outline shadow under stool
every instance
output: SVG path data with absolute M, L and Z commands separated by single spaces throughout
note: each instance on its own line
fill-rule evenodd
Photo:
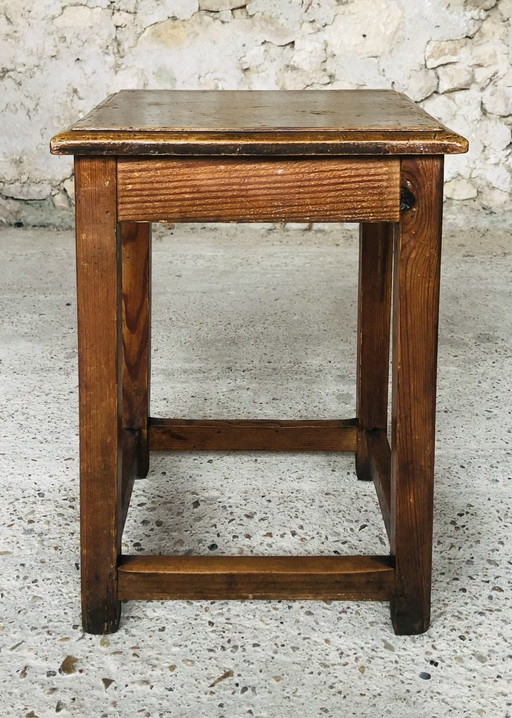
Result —
M 83 626 L 87 632 L 101 634 L 118 630 L 122 599 L 312 599 L 389 601 L 396 634 L 418 634 L 428 629 L 430 611 L 436 368 L 444 154 L 466 152 L 467 141 L 439 123 L 402 94 L 381 90 L 273 91 L 196 91 L 128 90 L 113 94 L 84 118 L 52 140 L 52 153 L 75 155 L 80 421 L 81 552 Z M 189 420 L 152 418 L 149 411 L 150 358 L 151 222 L 358 222 L 360 226 L 356 419 L 311 421 L 263 420 Z M 121 538 L 135 476 L 147 475 L 151 451 L 355 451 L 357 478 L 374 482 L 390 546 L 388 556 L 201 556 L 121 555 Z M 387 437 L 389 348 L 391 335 L 392 363 L 391 442 Z

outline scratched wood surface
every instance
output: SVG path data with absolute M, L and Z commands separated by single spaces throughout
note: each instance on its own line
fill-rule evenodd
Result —
M 112 95 L 69 129 L 53 138 L 50 148 L 54 154 L 173 155 L 272 155 L 417 154 L 459 153 L 467 151 L 467 141 L 441 124 L 404 95 L 390 90 L 243 91 L 124 90 Z
M 391 550 L 396 558 L 396 588 L 391 607 L 394 629 L 397 634 L 421 633 L 428 628 L 430 615 L 435 433 L 436 375 L 440 270 L 443 164 L 443 157 L 406 158 L 402 165 L 402 182 L 416 199 L 413 209 L 404 213 L 399 230 L 394 236 L 393 323 L 391 479 Z
M 230 221 L 262 222 L 283 221 L 380 221 L 395 222 L 399 221 L 400 189 L 400 164 L 398 158 L 339 158 L 299 160 L 270 159 L 266 160 L 228 158 L 224 159 L 133 159 L 121 158 L 118 162 L 118 216 L 120 220 L 159 221 L 194 221 L 207 222 Z
M 120 514 L 122 486 L 121 447 L 121 394 L 122 372 L 120 359 L 121 349 L 121 276 L 120 245 L 116 233 L 116 199 L 115 160 L 111 158 L 77 158 L 75 165 L 76 189 L 76 236 L 79 374 L 81 563 L 82 595 L 82 618 L 84 630 L 96 634 L 107 633 L 118 629 L 120 605 L 117 599 L 117 561 L 121 543 Z

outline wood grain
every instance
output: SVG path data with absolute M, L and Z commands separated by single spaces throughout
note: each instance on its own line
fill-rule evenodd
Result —
M 358 420 L 358 440 L 356 454 L 356 467 L 357 475 L 360 480 L 372 480 L 372 475 L 369 466 L 365 433 L 369 430 L 381 429 L 386 431 L 387 423 L 391 302 L 393 235 L 396 224 L 360 224 L 359 251 L 358 330 L 356 385 L 356 412 Z
M 147 434 L 147 428 L 149 412 L 150 378 L 150 334 L 151 320 L 150 316 L 151 266 L 151 225 L 146 223 L 122 222 L 118 224 L 122 247 L 123 368 L 123 428 L 139 431 L 137 476 L 143 477 L 147 475 L 149 468 L 149 454 Z
M 118 163 L 118 211 L 120 220 L 197 222 L 344 221 L 399 221 L 399 160 L 391 158 L 376 160 L 369 158 L 317 160 L 179 159 L 131 159 L 121 158 Z
M 265 420 L 188 420 L 151 418 L 149 425 L 149 445 L 151 450 L 162 451 L 338 451 L 354 451 L 356 443 L 356 424 L 354 420 L 283 421 Z
M 430 612 L 430 588 L 431 580 L 436 374 L 441 235 L 443 157 L 405 158 L 402 165 L 402 182 L 416 199 L 413 209 L 403 214 L 399 232 L 395 236 L 393 319 L 393 358 L 391 516 L 391 530 L 396 561 L 396 587 L 392 607 L 392 621 L 397 634 L 421 633 L 428 628 Z
M 394 540 L 391 530 L 391 451 L 386 432 L 385 430 L 374 430 L 365 432 L 365 439 L 367 443 L 367 450 L 369 471 L 375 487 L 384 523 L 390 543 Z
M 207 600 L 238 599 L 301 599 L 390 600 L 393 588 L 393 563 L 389 556 L 323 556 L 307 557 L 285 556 L 260 557 L 218 556 L 127 556 L 122 559 L 119 569 L 119 597 L 125 599 L 200 599 Z
M 137 471 L 138 456 L 139 452 L 140 430 L 123 429 L 122 434 L 121 442 L 122 446 L 122 478 L 121 507 L 119 519 L 119 532 L 122 535 L 130 504 L 134 481 Z
M 195 91 L 136 90 L 122 91 L 111 96 L 70 129 L 54 137 L 51 143 L 51 151 L 55 154 L 169 155 L 220 156 L 317 156 L 455 153 L 467 151 L 467 141 L 441 124 L 404 95 L 390 90 L 270 91 Z
M 116 235 L 116 161 L 109 158 L 77 158 L 75 162 L 76 194 L 76 238 L 79 372 L 81 547 L 82 615 L 84 630 L 91 633 L 107 633 L 117 630 L 121 606 L 117 599 L 117 563 L 121 538 L 119 524 L 122 479 L 121 471 L 121 278 L 120 245 Z
M 442 153 L 467 151 L 467 141 L 436 121 L 402 95 L 388 91 L 332 91 L 302 92 L 178 92 L 138 91 L 116 93 L 71 129 L 52 140 L 53 153 L 75 153 L 80 408 L 82 626 L 93 634 L 117 630 L 121 598 L 292 598 L 390 600 L 395 633 L 416 634 L 428 628 L 430 603 L 436 364 L 442 197 Z M 221 421 L 149 419 L 150 221 L 362 221 L 358 330 L 357 419 L 345 421 Z M 321 557 L 120 556 L 121 535 L 133 483 L 133 458 L 138 453 L 139 473 L 147 471 L 149 450 L 357 451 L 358 476 L 374 480 L 391 547 L 391 556 Z M 391 450 L 386 438 L 390 293 L 393 272 L 393 381 Z M 400 212 L 400 191 L 409 199 Z

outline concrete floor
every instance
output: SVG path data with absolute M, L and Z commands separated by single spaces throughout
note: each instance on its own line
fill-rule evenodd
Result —
M 0 715 L 45 718 L 52 715 L 144 717 L 291 718 L 298 715 L 427 718 L 450 716 L 512 716 L 511 480 L 512 335 L 510 230 L 496 214 L 447 207 L 439 365 L 437 470 L 432 627 L 424 636 L 399 638 L 392 634 L 387 604 L 319 602 L 134 602 L 125 604 L 120 632 L 105 638 L 82 634 L 79 620 L 77 418 L 73 235 L 41 229 L 5 229 L 0 232 L 1 274 L 1 461 Z M 354 373 L 356 237 L 352 227 L 285 228 L 220 226 L 158 229 L 154 243 L 155 275 L 153 414 L 192 417 L 347 417 L 354 414 Z M 372 485 L 356 482 L 351 457 L 343 455 L 194 455 L 156 457 L 148 480 L 137 482 L 124 539 L 126 551 L 313 554 L 385 551 L 387 545 Z

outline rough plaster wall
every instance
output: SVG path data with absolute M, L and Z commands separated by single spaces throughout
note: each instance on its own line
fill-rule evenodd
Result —
M 512 99 L 512 0 L 231 0 L 90 0 L 82 3 L 57 0 L 1 0 L 0 13 L 1 120 L 0 151 L 0 218 L 7 222 L 66 225 L 71 223 L 72 160 L 48 155 L 48 142 L 53 133 L 65 128 L 109 93 L 122 88 L 287 89 L 343 88 L 361 87 L 394 88 L 406 92 L 434 115 L 471 140 L 469 155 L 450 157 L 446 164 L 446 195 L 458 200 L 476 198 L 488 207 L 510 208 Z

